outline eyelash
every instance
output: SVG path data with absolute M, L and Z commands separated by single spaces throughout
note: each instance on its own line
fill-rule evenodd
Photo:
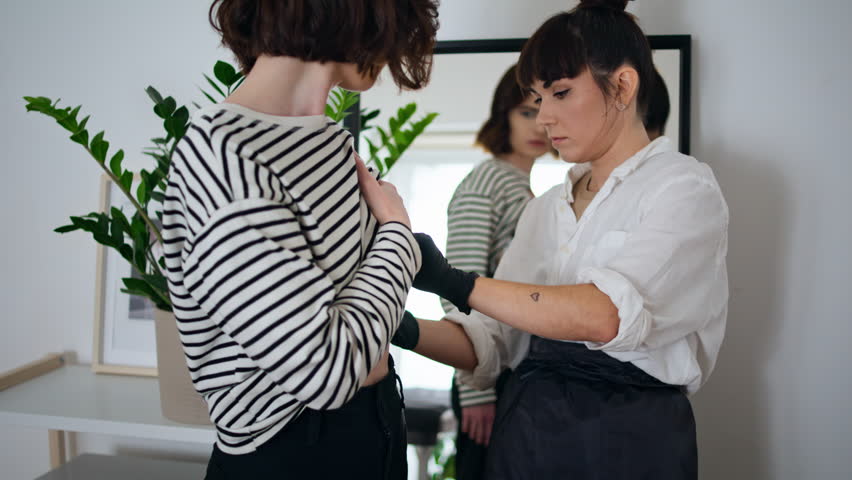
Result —
M 569 93 L 571 89 L 564 89 L 566 90 L 559 91 L 554 93 L 554 97 L 555 97 L 558 99 L 562 99 Z
M 569 92 L 570 94 L 571 88 L 563 90 L 554 93 L 553 96 L 558 99 L 563 99 Z M 534 101 L 534 104 L 539 105 L 541 104 L 541 97 L 537 97 Z

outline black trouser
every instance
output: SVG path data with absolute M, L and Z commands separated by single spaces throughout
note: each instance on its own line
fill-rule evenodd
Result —
M 562 342 L 533 337 L 528 355 L 511 376 L 500 399 L 486 463 L 486 479 L 492 480 L 560 478 L 614 480 L 624 479 L 685 480 L 697 478 L 697 453 L 694 420 L 690 403 L 680 387 L 665 384 L 648 375 L 630 363 L 621 362 L 599 351 L 591 351 L 582 344 Z
M 483 478 L 488 447 L 477 443 L 466 433 L 462 431 L 462 409 L 455 377 L 452 381 L 451 392 L 451 406 L 458 422 L 457 433 L 455 443 L 456 450 L 455 467 L 455 479 L 460 480 L 479 480 Z M 507 369 L 498 378 L 495 389 L 498 400 L 499 400 L 503 385 L 512 371 Z
M 403 480 L 407 479 L 406 440 L 403 405 L 397 386 L 397 379 L 391 358 L 389 375 L 376 384 L 363 388 L 340 409 L 321 411 L 307 409 L 272 438 L 254 452 L 241 455 L 228 455 L 215 447 L 208 464 L 206 480 L 239 479 L 259 480 L 266 479 L 370 479 Z

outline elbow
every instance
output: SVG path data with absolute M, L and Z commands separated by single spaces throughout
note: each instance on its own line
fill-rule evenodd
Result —
M 618 334 L 620 325 L 620 319 L 617 308 L 613 307 L 603 315 L 597 325 L 598 327 L 594 333 L 594 338 L 589 340 L 605 344 L 610 342 L 616 338 Z
M 470 371 L 474 371 L 478 365 L 478 361 L 474 353 L 473 355 L 467 355 L 460 359 L 458 363 L 455 368 L 462 370 Z

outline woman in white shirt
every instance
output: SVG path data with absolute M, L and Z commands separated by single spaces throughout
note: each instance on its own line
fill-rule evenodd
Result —
M 488 389 L 504 367 L 516 368 L 499 403 L 486 468 L 488 479 L 531 478 L 697 478 L 697 458 L 694 421 L 687 394 L 695 392 L 711 373 L 724 335 L 728 295 L 726 266 L 728 209 L 710 167 L 675 151 L 665 136 L 651 142 L 642 123 L 653 69 L 649 43 L 631 15 L 624 12 L 626 0 L 585 0 L 573 11 L 550 18 L 526 43 L 517 68 L 519 83 L 537 97 L 540 109 L 537 119 L 564 160 L 575 164 L 564 182 L 529 203 L 519 221 L 515 237 L 491 280 L 450 267 L 427 235 L 416 234 L 424 260 L 413 286 L 445 297 L 459 307 L 437 323 L 405 317 L 399 332 L 416 352 L 459 368 L 464 384 Z M 363 177 L 362 188 L 373 209 L 389 202 L 373 192 L 380 186 Z

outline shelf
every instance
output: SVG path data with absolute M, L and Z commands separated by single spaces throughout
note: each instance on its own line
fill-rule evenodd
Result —
M 156 378 L 147 377 L 94 374 L 87 365 L 67 365 L 0 392 L 0 423 L 67 431 L 92 433 L 161 440 L 190 442 L 212 445 L 215 440 L 215 432 L 212 426 L 204 426 L 181 424 L 164 418 L 159 407 L 159 386 Z

